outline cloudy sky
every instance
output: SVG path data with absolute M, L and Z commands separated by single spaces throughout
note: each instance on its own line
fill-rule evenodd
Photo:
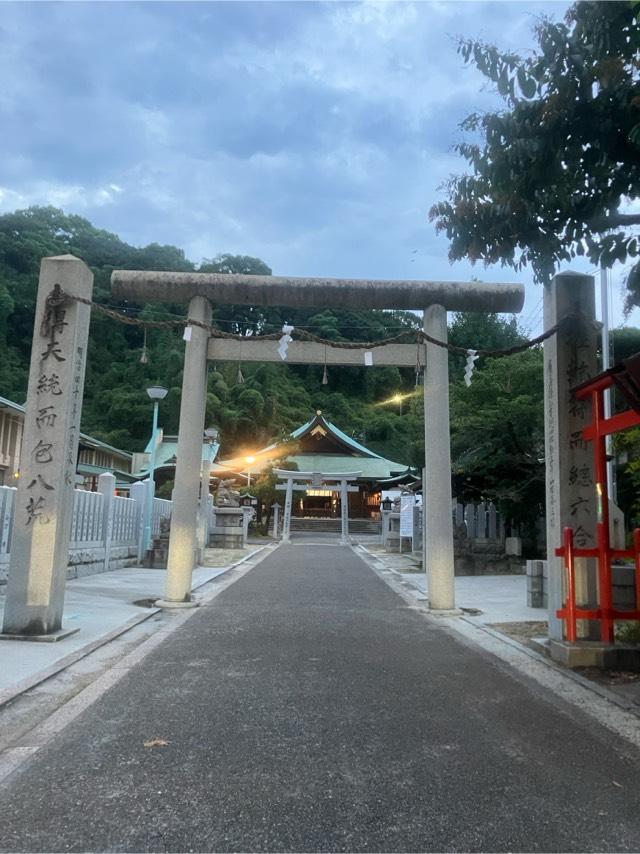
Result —
M 431 204 L 441 198 L 440 183 L 464 166 L 451 147 L 459 137 L 458 123 L 468 112 L 497 102 L 477 70 L 463 65 L 455 52 L 455 35 L 475 36 L 524 53 L 533 46 L 532 29 L 538 15 L 563 16 L 566 2 L 435 2 L 167 3 L 0 3 L 0 110 L 2 133 L 0 165 L 0 211 L 50 203 L 83 216 L 134 244 L 175 243 L 194 261 L 223 252 L 259 255 L 279 274 L 390 278 L 461 278 L 474 274 L 486 279 L 530 281 L 529 274 L 448 264 L 446 238 L 436 235 L 426 216 Z M 532 331 L 540 331 L 541 290 L 530 285 L 523 319 Z M 615 286 L 616 321 L 621 318 Z

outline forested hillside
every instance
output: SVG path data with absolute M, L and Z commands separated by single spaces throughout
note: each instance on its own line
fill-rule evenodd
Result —
M 221 426 L 224 454 L 231 454 L 244 446 L 254 448 L 306 421 L 316 409 L 321 409 L 345 430 L 402 462 L 419 462 L 421 425 L 408 416 L 400 418 L 393 407 L 375 405 L 397 391 L 411 391 L 415 382 L 414 370 L 329 368 L 327 385 L 322 385 L 323 367 L 235 364 L 217 364 L 210 369 L 207 420 Z M 267 263 L 251 257 L 222 255 L 196 266 L 178 247 L 153 244 L 140 249 L 126 244 L 117 236 L 93 227 L 87 220 L 52 208 L 34 208 L 0 216 L 0 340 L 4 356 L 0 369 L 0 394 L 21 403 L 25 397 L 39 264 L 43 256 L 69 252 L 83 259 L 95 273 L 94 299 L 142 318 L 185 317 L 186 305 L 133 305 L 114 302 L 109 291 L 109 277 L 114 268 L 270 273 Z M 141 450 L 148 438 L 151 408 L 144 387 L 156 381 L 170 389 L 161 407 L 161 421 L 167 433 L 177 432 L 184 343 L 178 331 L 148 330 L 146 341 L 147 364 L 141 362 L 144 343 L 144 330 L 121 324 L 94 312 L 92 319 L 82 429 L 125 450 Z M 222 306 L 214 309 L 214 322 L 224 330 L 242 333 L 276 331 L 286 322 L 310 329 L 328 339 L 378 339 L 419 324 L 419 319 L 411 313 L 370 311 L 344 312 Z M 240 367 L 244 382 L 237 382 Z
M 411 465 L 423 465 L 422 391 L 413 369 L 328 368 L 328 384 L 322 385 L 323 366 L 212 364 L 208 386 L 207 421 L 220 426 L 224 456 L 257 447 L 303 423 L 319 408 L 345 431 L 392 459 Z M 32 208 L 0 216 L 0 340 L 3 356 L 0 366 L 0 395 L 22 403 L 25 397 L 39 264 L 43 256 L 69 252 L 83 259 L 95 273 L 94 300 L 143 318 L 185 317 L 185 305 L 134 305 L 114 302 L 108 285 L 113 268 L 270 273 L 266 262 L 252 257 L 219 255 L 196 266 L 178 247 L 153 244 L 139 249 L 75 216 L 53 208 Z M 516 516 L 532 514 L 543 492 L 541 353 L 534 351 L 510 358 L 481 361 L 470 390 L 463 383 L 464 357 L 451 356 L 452 444 L 456 490 L 461 497 L 491 497 Z M 178 331 L 148 330 L 146 340 L 147 363 L 143 363 L 144 332 L 94 313 L 92 317 L 82 430 L 127 450 L 141 450 L 148 438 L 152 411 L 144 388 L 157 381 L 170 390 L 161 407 L 160 422 L 167 433 L 177 432 L 184 342 Z M 277 331 L 286 321 L 332 340 L 376 340 L 419 325 L 420 317 L 408 312 L 309 310 L 223 306 L 214 309 L 214 322 L 225 330 L 240 333 Z M 450 327 L 451 341 L 466 347 L 506 347 L 523 339 L 515 321 L 489 315 L 453 315 Z M 407 395 L 401 406 L 387 401 L 398 391 Z

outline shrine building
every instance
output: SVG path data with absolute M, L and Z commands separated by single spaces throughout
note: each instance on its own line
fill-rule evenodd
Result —
M 359 489 L 349 493 L 349 519 L 377 519 L 380 510 L 381 490 L 389 488 L 384 482 L 408 474 L 408 465 L 387 459 L 348 436 L 318 411 L 313 418 L 295 430 L 286 438 L 253 453 L 252 457 L 237 457 L 212 465 L 212 475 L 222 479 L 233 477 L 234 470 L 241 478 L 244 485 L 268 466 L 277 462 L 277 466 L 286 468 L 286 462 L 295 463 L 300 472 L 320 472 L 328 474 L 360 471 L 360 476 L 353 482 Z M 309 487 L 305 492 L 295 491 L 294 497 L 293 515 L 298 518 L 338 518 L 340 514 L 340 494 L 338 489 Z

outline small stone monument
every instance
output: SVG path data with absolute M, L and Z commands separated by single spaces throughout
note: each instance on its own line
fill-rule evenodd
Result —
M 166 569 L 167 567 L 169 544 L 171 521 L 171 517 L 161 517 L 160 522 L 160 533 L 158 537 L 153 539 L 152 546 L 146 553 L 143 560 L 143 566 L 151 568 Z
M 217 487 L 214 498 L 215 510 L 215 525 L 211 530 L 209 536 L 209 547 L 215 548 L 240 549 L 244 548 L 245 540 L 244 511 L 240 504 L 240 493 L 233 488 L 233 480 L 220 480 Z

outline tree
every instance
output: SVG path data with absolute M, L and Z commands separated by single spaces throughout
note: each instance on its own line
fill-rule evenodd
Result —
M 543 403 L 543 360 L 541 348 L 534 348 L 509 357 L 487 359 L 482 369 L 475 373 L 470 388 L 459 381 L 451 386 L 452 461 L 454 492 L 460 500 L 490 499 L 494 501 L 506 517 L 521 526 L 525 537 L 535 541 L 535 524 L 544 511 L 545 491 Z
M 496 86 L 507 107 L 500 111 L 469 115 L 461 128 L 475 136 L 455 146 L 473 172 L 449 179 L 446 200 L 433 206 L 429 216 L 450 240 L 449 258 L 507 264 L 518 270 L 530 264 L 538 282 L 546 282 L 558 264 L 584 254 L 593 265 L 633 262 L 627 281 L 629 303 L 640 304 L 640 242 L 637 229 L 640 213 L 624 210 L 626 203 L 640 196 L 640 94 L 638 83 L 640 40 L 640 2 L 577 2 L 569 9 L 564 22 L 541 21 L 536 28 L 538 50 L 529 58 L 469 39 L 458 41 L 458 52 Z
M 263 533 L 268 534 L 272 512 L 272 506 L 276 503 L 282 501 L 282 494 L 276 490 L 276 486 L 279 481 L 278 477 L 273 470 L 278 468 L 290 471 L 298 471 L 298 465 L 293 461 L 285 459 L 273 460 L 273 462 L 262 470 L 255 480 L 250 489 L 248 487 L 242 490 L 243 493 L 251 492 L 258 498 L 266 510 L 265 520 L 263 524 Z

